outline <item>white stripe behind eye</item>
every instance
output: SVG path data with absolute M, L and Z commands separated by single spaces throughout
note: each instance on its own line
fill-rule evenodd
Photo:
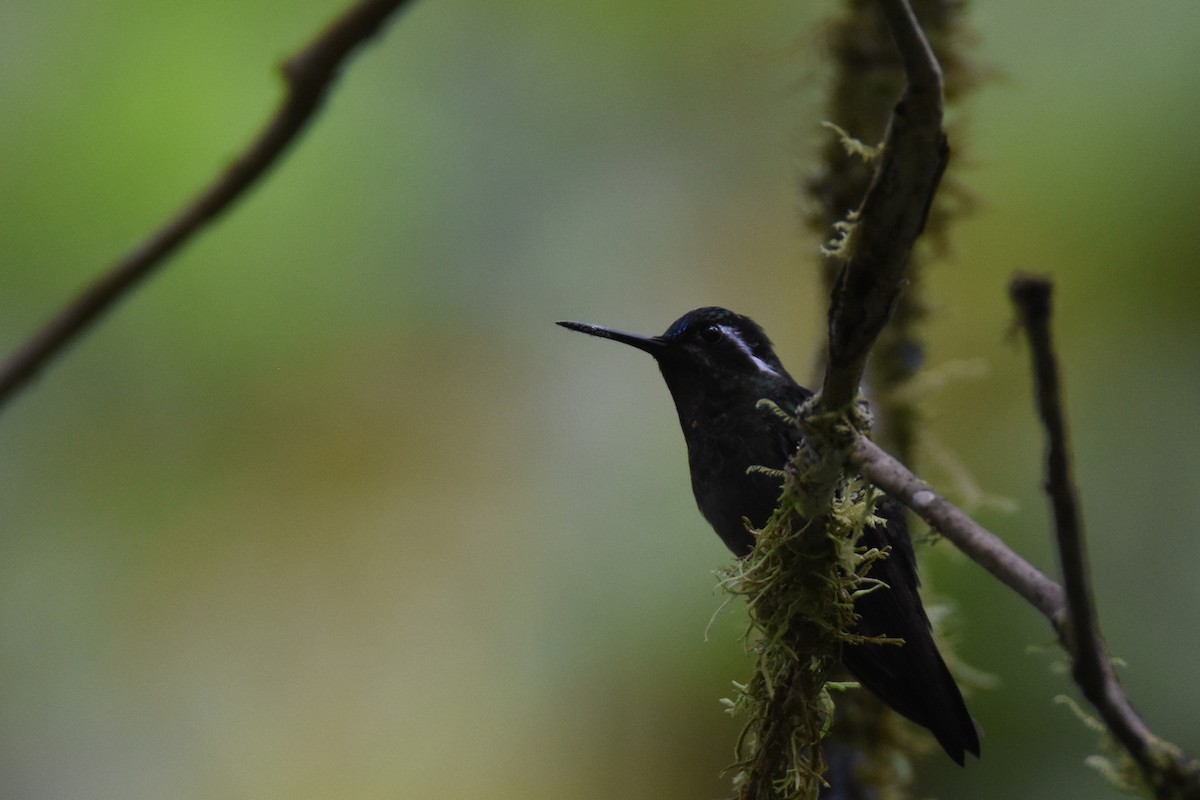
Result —
M 719 328 L 726 337 L 734 343 L 751 361 L 762 372 L 778 376 L 779 373 L 762 359 L 753 353 L 749 345 L 744 341 L 736 330 L 728 326 L 722 325 Z

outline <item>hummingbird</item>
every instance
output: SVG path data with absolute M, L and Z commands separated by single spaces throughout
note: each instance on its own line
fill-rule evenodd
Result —
M 791 378 L 762 328 L 751 319 L 720 307 L 704 307 L 685 313 L 660 336 L 642 336 L 586 323 L 563 321 L 556 323 L 568 329 L 630 345 L 654 357 L 672 396 L 687 446 L 692 488 L 700 513 L 735 556 L 743 559 L 753 550 L 756 540 L 747 523 L 756 530 L 764 526 L 776 507 L 782 487 L 778 475 L 796 451 L 802 437 L 798 428 L 758 401 L 766 398 L 792 416 L 814 394 Z M 841 653 L 842 663 L 857 680 L 896 712 L 929 730 L 950 757 L 962 766 L 966 754 L 980 755 L 979 735 L 958 688 L 934 642 L 929 621 L 918 594 L 917 564 L 903 508 L 885 495 L 875 511 L 883 522 L 865 529 L 860 544 L 868 548 L 890 548 L 888 556 L 875 564 L 871 574 L 886 586 L 859 597 L 854 606 L 859 619 L 855 632 L 866 636 L 901 638 L 904 644 L 846 644 Z

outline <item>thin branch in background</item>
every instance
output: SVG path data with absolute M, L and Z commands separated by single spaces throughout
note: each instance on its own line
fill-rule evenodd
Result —
M 288 90 L 280 106 L 254 140 L 213 183 L 146 240 L 105 271 L 21 345 L 0 366 L 0 408 L 69 345 L 163 264 L 172 254 L 258 182 L 289 148 L 320 108 L 345 61 L 357 47 L 376 34 L 391 15 L 410 0 L 364 0 L 347 9 L 306 46 L 281 66 Z
M 1057 360 L 1053 348 L 1050 329 L 1052 284 L 1047 280 L 1035 277 L 1019 276 L 1010 283 L 1010 294 L 1028 336 L 1032 359 L 1038 410 L 1046 433 L 1047 447 L 1045 488 L 1051 500 L 1067 605 L 1069 610 L 1067 632 L 1075 654 L 1077 681 L 1091 683 L 1099 679 L 1108 656 L 1102 652 L 1088 568 L 1076 490 L 1071 470 L 1065 420 L 1060 396 Z
M 1038 410 L 1046 433 L 1047 445 L 1045 487 L 1051 501 L 1067 607 L 1066 645 L 1073 658 L 1073 676 L 1085 697 L 1097 710 L 1114 739 L 1132 756 L 1158 798 L 1200 797 L 1200 765 L 1186 758 L 1178 749 L 1159 739 L 1138 715 L 1119 682 L 1100 631 L 1089 572 L 1084 531 L 1073 474 L 1057 362 L 1051 331 L 1052 283 L 1043 277 L 1018 276 L 1010 283 L 1010 294 L 1027 334 L 1031 352 Z
M 918 514 L 957 547 L 1036 608 L 1051 622 L 1062 644 L 1075 662 L 1074 678 L 1086 698 L 1096 708 L 1116 742 L 1132 757 L 1155 797 L 1165 800 L 1200 800 L 1200 763 L 1152 732 L 1138 716 L 1116 676 L 1096 625 L 1082 542 L 1082 530 L 1075 501 L 1054 356 L 1049 333 L 1049 283 L 1040 279 L 1018 278 L 1012 292 L 1029 330 L 1034 357 L 1039 403 L 1047 429 L 1049 457 L 1047 487 L 1054 505 L 1066 590 L 937 493 L 872 442 L 861 436 L 853 444 L 851 460 L 869 480 Z M 1082 629 L 1076 622 L 1076 613 L 1090 618 Z M 1090 631 L 1088 641 L 1082 641 L 1083 631 Z M 1086 659 L 1093 662 L 1085 667 L 1079 663 Z

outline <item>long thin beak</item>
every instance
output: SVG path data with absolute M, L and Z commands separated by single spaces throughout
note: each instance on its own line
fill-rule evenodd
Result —
M 591 324 L 571 321 L 559 321 L 557 324 L 568 329 L 603 338 L 609 339 L 629 345 L 657 357 L 665 351 L 666 345 L 659 337 L 649 337 L 627 333 Z

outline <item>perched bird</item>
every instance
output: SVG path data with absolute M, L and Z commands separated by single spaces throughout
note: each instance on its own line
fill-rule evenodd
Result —
M 660 336 L 640 336 L 585 323 L 562 321 L 559 326 L 623 343 L 653 355 L 672 395 L 687 446 L 693 492 L 700 511 L 729 549 L 740 558 L 748 555 L 756 543 L 744 520 L 761 529 L 776 507 L 781 487 L 778 477 L 748 469 L 756 465 L 781 470 L 798 448 L 800 432 L 771 409 L 760 407 L 758 400 L 767 398 L 791 414 L 813 394 L 790 377 L 761 327 L 752 320 L 722 308 L 708 307 L 687 312 Z M 862 596 L 855 603 L 859 634 L 903 638 L 904 645 L 884 644 L 845 645 L 842 663 L 860 682 L 900 714 L 929 729 L 950 757 L 962 765 L 965 753 L 980 754 L 979 736 L 959 690 L 932 640 L 930 624 L 919 597 L 916 561 L 902 508 L 886 498 L 876 511 L 887 523 L 867 528 L 859 544 L 869 548 L 890 546 L 890 555 L 875 564 L 870 574 L 888 586 Z

